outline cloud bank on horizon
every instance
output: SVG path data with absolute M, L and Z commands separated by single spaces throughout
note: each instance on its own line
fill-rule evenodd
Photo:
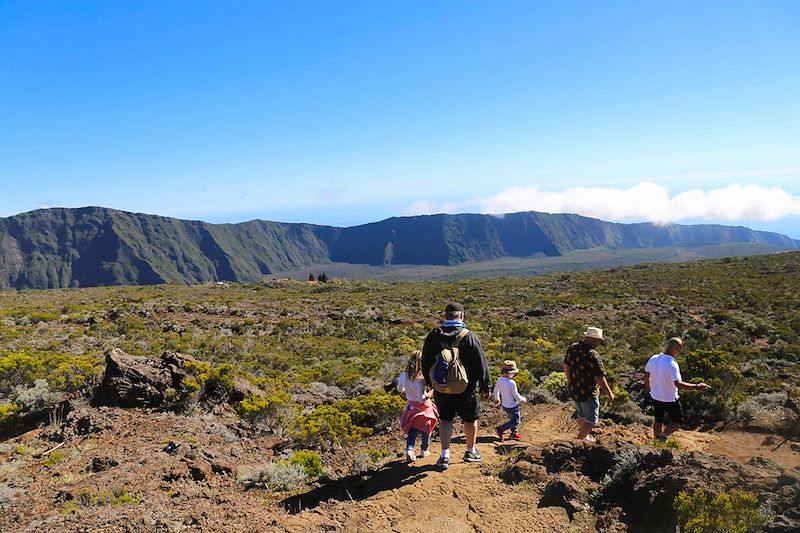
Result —
M 627 188 L 585 187 L 571 187 L 562 191 L 547 191 L 536 185 L 512 187 L 486 198 L 475 198 L 459 204 L 453 203 L 438 205 L 427 202 L 417 202 L 409 207 L 408 214 L 415 215 L 439 213 L 478 212 L 486 214 L 498 214 L 526 211 L 537 211 L 549 213 L 573 213 L 608 221 L 623 222 L 650 222 L 661 224 L 691 220 L 703 220 L 729 222 L 744 220 L 772 221 L 800 216 L 800 196 L 793 195 L 779 187 L 766 187 L 752 184 L 746 185 L 733 184 L 725 187 L 707 190 L 693 189 L 672 195 L 667 187 L 651 182 L 643 182 Z

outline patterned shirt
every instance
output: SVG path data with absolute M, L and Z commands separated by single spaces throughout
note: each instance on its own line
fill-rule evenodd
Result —
M 569 366 L 569 388 L 572 399 L 580 402 L 589 401 L 599 396 L 599 392 L 595 377 L 604 376 L 604 368 L 598 352 L 583 342 L 575 342 L 567 350 L 564 363 Z

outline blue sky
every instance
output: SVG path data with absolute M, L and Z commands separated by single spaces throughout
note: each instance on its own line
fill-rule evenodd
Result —
M 800 239 L 800 3 L 792 1 L 614 2 L 334 1 L 231 2 L 178 1 L 0 1 L 0 217 L 43 207 L 92 205 L 215 222 L 235 222 L 256 218 L 348 226 L 400 215 L 441 212 L 569 211 L 616 221 L 719 222 L 779 231 Z

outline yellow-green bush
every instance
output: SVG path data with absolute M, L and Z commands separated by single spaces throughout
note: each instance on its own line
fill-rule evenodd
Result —
M 310 412 L 299 415 L 293 420 L 292 429 L 292 437 L 298 442 L 308 447 L 319 447 L 325 449 L 329 449 L 347 442 L 358 440 L 372 434 L 372 429 L 355 425 L 349 414 L 343 412 L 333 405 L 322 405 Z
M 66 459 L 66 454 L 63 452 L 57 450 L 48 455 L 48 457 L 44 460 L 43 465 L 48 468 L 51 468 L 62 462 Z
M 306 474 L 310 478 L 317 478 L 322 474 L 323 469 L 320 455 L 314 451 L 306 450 L 298 450 L 290 457 L 290 463 L 302 466 Z
M 93 356 L 75 355 L 49 351 L 43 351 L 32 354 L 24 352 L 12 352 L 0 357 L 0 394 L 9 392 L 18 386 L 29 387 L 38 379 L 47 379 L 48 383 L 53 390 L 64 391 L 76 390 L 86 384 L 93 384 L 102 372 L 102 359 Z
M 752 494 L 735 489 L 729 492 L 724 491 L 714 495 L 708 493 L 699 488 L 690 493 L 682 491 L 677 495 L 674 504 L 678 524 L 682 533 L 747 533 L 760 531 L 765 522 L 766 518 L 759 505 L 757 498 Z
M 566 376 L 564 372 L 551 372 L 540 386 L 544 389 L 548 391 L 561 401 L 566 401 L 570 399 Z
M 265 396 L 258 394 L 251 395 L 238 403 L 237 410 L 239 415 L 255 427 L 264 428 L 269 428 L 279 435 L 283 434 L 287 424 L 296 408 L 291 403 L 291 399 L 288 393 L 280 388 L 275 388 Z
M 396 422 L 405 405 L 405 400 L 397 394 L 388 394 L 381 390 L 367 395 L 363 395 L 350 399 L 338 401 L 335 405 L 339 410 L 349 415 L 353 424 L 359 426 L 371 428 L 377 431 L 383 430 Z
M 0 424 L 12 418 L 16 415 L 19 410 L 18 406 L 12 403 L 10 404 L 4 404 L 0 405 Z

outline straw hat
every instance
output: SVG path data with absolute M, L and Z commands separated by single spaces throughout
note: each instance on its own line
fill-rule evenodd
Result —
M 588 327 L 585 333 L 584 332 L 584 337 L 589 338 L 604 340 L 603 331 L 602 329 L 594 327 Z
M 502 371 L 504 373 L 515 374 L 519 372 L 516 362 L 512 360 L 506 360 L 503 362 Z

